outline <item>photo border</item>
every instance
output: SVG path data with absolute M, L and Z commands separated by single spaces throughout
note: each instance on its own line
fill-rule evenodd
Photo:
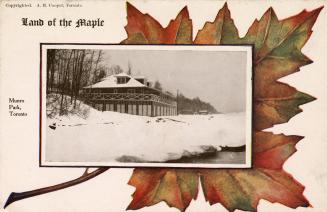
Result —
M 222 44 L 218 45 L 210 44 L 134 44 L 100 43 L 52 43 L 42 42 L 39 47 L 40 55 L 39 92 L 39 144 L 39 167 L 54 168 L 95 168 L 99 167 L 118 168 L 163 168 L 186 169 L 253 169 L 253 149 L 254 133 L 253 129 L 254 123 L 254 91 L 255 87 L 254 78 L 255 73 L 254 70 L 254 44 Z M 193 47 L 200 46 L 241 46 L 250 47 L 251 55 L 251 62 L 250 66 L 251 74 L 251 101 L 251 109 L 250 118 L 251 122 L 250 143 L 249 157 L 251 161 L 247 164 L 243 165 L 243 163 L 240 167 L 236 166 L 239 164 L 226 164 L 231 166 L 236 165 L 235 167 L 211 167 L 195 166 L 198 164 L 194 164 L 194 166 L 185 167 L 181 166 L 154 166 L 157 164 L 165 164 L 164 162 L 152 163 L 154 165 L 148 166 L 142 165 L 130 166 L 128 165 L 124 166 L 116 165 L 118 166 L 106 165 L 51 165 L 42 163 L 42 124 L 43 126 L 42 117 L 43 104 L 42 99 L 43 92 L 42 79 L 42 67 L 43 65 L 42 60 L 42 56 L 43 46 L 52 46 L 50 45 L 85 46 L 125 46 L 189 46 Z M 86 162 L 59 162 L 62 163 L 88 163 Z M 137 164 L 150 164 L 148 163 L 143 163 L 131 162 Z M 168 164 L 184 164 L 182 163 L 165 163 Z M 247 158 L 247 151 L 245 151 L 245 158 Z M 220 165 L 226 165 L 225 163 Z

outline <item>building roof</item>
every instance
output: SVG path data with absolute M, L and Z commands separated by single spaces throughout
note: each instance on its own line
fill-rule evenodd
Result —
M 120 77 L 131 77 L 131 76 L 123 72 L 115 75 L 111 75 L 111 76 Z M 109 75 L 109 77 L 110 77 L 110 76 Z
M 134 76 L 133 78 L 138 79 L 145 79 L 146 77 L 145 76 L 137 75 L 138 76 Z
M 119 73 L 121 74 L 112 75 L 105 78 L 101 81 L 92 85 L 90 85 L 83 88 L 108 88 L 127 87 L 145 87 L 147 86 L 143 84 L 138 81 L 125 73 Z M 125 77 L 129 78 L 128 82 L 123 84 L 118 84 L 117 82 L 117 78 L 119 77 Z
M 125 88 L 146 87 L 150 89 L 154 90 L 168 96 L 175 97 L 174 95 L 168 92 L 151 87 L 148 86 L 144 84 L 135 79 L 140 79 L 141 77 L 145 79 L 147 78 L 142 76 L 133 77 L 125 73 L 118 73 L 120 74 L 111 75 L 102 79 L 100 82 L 82 88 Z M 125 77 L 129 78 L 129 79 L 127 83 L 118 84 L 116 79 L 120 77 Z

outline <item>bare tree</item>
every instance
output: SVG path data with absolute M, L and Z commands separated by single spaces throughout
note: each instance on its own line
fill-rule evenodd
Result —
M 47 52 L 47 68 L 46 72 L 47 82 L 46 86 L 47 94 L 52 95 L 53 98 L 58 100 L 59 114 L 61 115 L 65 114 L 69 107 L 73 104 L 73 108 L 76 110 L 77 102 L 80 98 L 81 89 L 87 85 L 91 85 L 106 76 L 108 68 L 106 63 L 103 63 L 103 50 L 71 49 L 49 49 Z
M 154 88 L 158 90 L 162 90 L 162 86 L 160 82 L 157 80 L 156 79 L 154 86 Z
M 127 74 L 131 76 L 132 74 L 132 68 L 129 60 L 128 62 L 128 67 Z
M 64 71 L 65 75 L 64 73 L 64 79 L 61 89 L 61 96 L 60 111 L 60 115 L 63 115 L 64 114 L 63 101 L 66 87 L 68 86 L 66 86 L 69 76 L 69 66 L 73 51 L 70 51 L 69 57 L 67 61 L 66 62 L 66 67 Z
M 125 71 L 118 65 L 114 65 L 109 68 L 111 74 L 116 74 L 114 75 L 122 73 Z
M 47 54 L 47 68 L 46 81 L 47 79 L 46 86 L 46 92 L 49 93 L 52 91 L 53 81 L 54 81 L 55 63 L 55 58 L 56 50 L 54 49 L 48 49 Z

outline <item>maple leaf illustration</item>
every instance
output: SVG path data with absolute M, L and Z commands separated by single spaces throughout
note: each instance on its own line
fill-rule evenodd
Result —
M 137 209 L 164 201 L 171 207 L 175 207 L 182 211 L 186 210 L 192 200 L 197 198 L 199 178 L 202 185 L 205 198 L 210 204 L 221 203 L 229 212 L 237 209 L 251 211 L 256 211 L 260 199 L 264 199 L 273 203 L 277 202 L 292 208 L 311 206 L 303 194 L 304 187 L 289 174 L 283 170 L 283 163 L 296 151 L 295 144 L 303 138 L 299 136 L 287 136 L 282 134 L 278 135 L 268 132 L 261 131 L 276 124 L 286 123 L 291 118 L 302 111 L 299 106 L 316 99 L 307 94 L 298 91 L 287 84 L 277 81 L 281 78 L 298 71 L 300 67 L 312 63 L 310 59 L 302 53 L 301 49 L 309 38 L 312 32 L 312 28 L 320 12 L 322 7 L 309 12 L 305 11 L 284 20 L 279 21 L 273 9 L 269 8 L 260 20 L 255 20 L 245 36 L 241 38 L 232 18 L 226 2 L 213 22 L 206 22 L 193 41 L 192 34 L 192 24 L 186 7 L 164 28 L 150 15 L 142 13 L 133 6 L 127 2 L 127 15 L 128 23 L 125 29 L 129 37 L 121 43 L 128 44 L 210 44 L 218 45 L 223 44 L 250 44 L 254 46 L 254 88 L 253 165 L 251 169 L 153 169 L 136 168 L 129 182 L 136 189 L 128 209 Z

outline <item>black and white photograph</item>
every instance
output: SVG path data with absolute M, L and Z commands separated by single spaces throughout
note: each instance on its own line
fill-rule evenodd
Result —
M 86 166 L 137 167 L 181 167 L 226 168 L 251 168 L 252 116 L 252 46 L 176 45 L 135 45 L 85 44 L 41 44 L 40 101 L 41 134 L 40 141 L 40 166 Z

